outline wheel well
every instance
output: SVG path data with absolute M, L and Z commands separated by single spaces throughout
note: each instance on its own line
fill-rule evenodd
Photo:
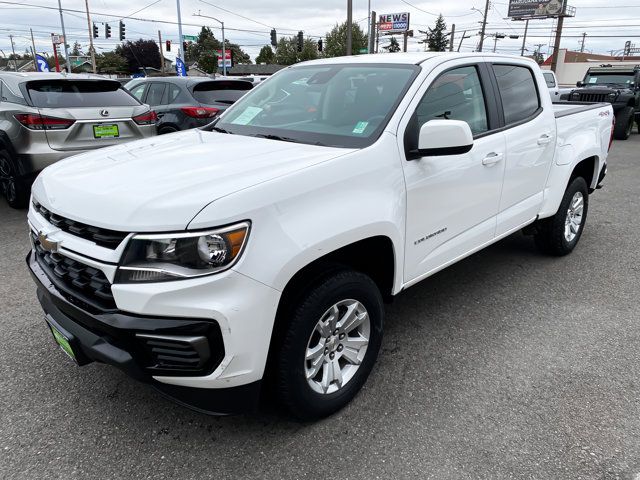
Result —
M 279 347 L 278 340 L 283 338 L 282 331 L 287 328 L 287 322 L 293 309 L 301 297 L 315 284 L 333 273 L 345 268 L 349 268 L 366 274 L 371 277 L 378 287 L 383 297 L 387 301 L 391 300 L 395 269 L 395 260 L 393 244 L 389 238 L 384 236 L 374 236 L 351 244 L 329 253 L 315 260 L 301 269 L 290 279 L 285 287 L 281 296 L 272 333 L 267 365 L 265 371 L 265 376 L 269 376 L 271 370 L 270 366 Z
M 587 183 L 590 190 L 595 173 L 596 164 L 596 157 L 589 157 L 579 162 L 574 169 L 572 173 L 570 178 L 569 183 L 575 178 L 579 177 L 583 177 Z

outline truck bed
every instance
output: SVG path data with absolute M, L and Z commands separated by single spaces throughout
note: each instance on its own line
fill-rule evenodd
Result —
M 610 106 L 610 103 L 600 102 L 595 103 L 593 102 L 582 102 L 574 101 L 572 102 L 554 102 L 553 106 L 555 117 L 558 118 L 583 112 L 604 107 Z

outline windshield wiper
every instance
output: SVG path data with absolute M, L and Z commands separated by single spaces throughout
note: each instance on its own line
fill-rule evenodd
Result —
M 273 140 L 289 142 L 298 143 L 298 140 L 288 137 L 281 136 L 272 134 L 252 134 L 254 135 L 249 135 L 251 136 L 259 138 L 263 138 Z
M 227 134 L 231 134 L 233 133 L 220 127 L 214 126 L 211 127 L 211 129 L 217 132 Z

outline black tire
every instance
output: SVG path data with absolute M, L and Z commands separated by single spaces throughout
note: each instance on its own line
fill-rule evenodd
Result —
M 634 107 L 626 107 L 620 110 L 616 116 L 616 123 L 614 129 L 614 138 L 618 140 L 625 140 L 629 138 L 631 134 L 633 129 L 634 119 Z
M 537 232 L 534 237 L 536 244 L 541 251 L 548 254 L 556 256 L 563 256 L 571 253 L 579 241 L 585 226 L 587 219 L 589 199 L 588 187 L 584 177 L 576 177 L 570 183 L 566 190 L 557 213 L 552 217 L 537 221 L 536 228 Z M 581 222 L 573 240 L 568 240 L 565 234 L 566 223 L 569 212 L 569 207 L 574 198 L 578 193 L 582 193 L 583 203 Z
M 297 418 L 304 421 L 325 417 L 341 409 L 351 401 L 365 383 L 376 361 L 382 340 L 384 311 L 382 297 L 375 283 L 366 275 L 350 270 L 341 270 L 321 280 L 306 293 L 291 310 L 291 315 L 274 363 L 276 394 L 282 404 Z M 366 310 L 370 319 L 369 340 L 364 357 L 352 377 L 343 386 L 333 393 L 319 393 L 310 386 L 305 373 L 306 366 L 305 355 L 309 341 L 316 330 L 316 325 L 323 316 L 333 305 L 348 299 L 358 301 Z
M 15 162 L 6 150 L 0 150 L 0 193 L 6 199 L 9 206 L 16 209 L 20 209 L 24 208 L 28 205 L 30 190 L 28 183 L 18 174 L 18 170 Z

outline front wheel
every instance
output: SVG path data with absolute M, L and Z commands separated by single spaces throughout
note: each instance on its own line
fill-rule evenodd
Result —
M 626 107 L 620 110 L 616 116 L 616 121 L 614 129 L 614 138 L 618 140 L 625 140 L 629 138 L 632 132 L 634 120 L 634 107 Z
M 381 344 L 383 328 L 383 300 L 376 285 L 367 275 L 349 270 L 338 272 L 316 284 L 298 303 L 295 307 L 279 351 L 276 366 L 276 386 L 280 400 L 294 416 L 302 420 L 312 420 L 332 414 L 349 403 L 362 387 L 373 367 Z
M 569 185 L 566 190 L 557 213 L 552 217 L 539 220 L 536 225 L 537 232 L 534 238 L 537 246 L 545 253 L 557 256 L 562 256 L 571 253 L 576 246 L 583 232 L 587 217 L 589 196 L 587 183 L 583 177 L 576 177 Z

